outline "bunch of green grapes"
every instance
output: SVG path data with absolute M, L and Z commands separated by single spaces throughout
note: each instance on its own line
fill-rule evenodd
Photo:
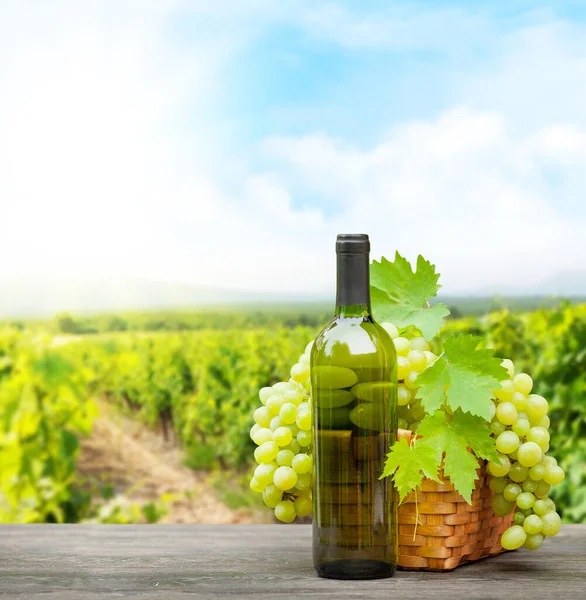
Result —
M 397 354 L 398 382 L 397 396 L 398 404 L 398 428 L 407 429 L 415 432 L 426 413 L 421 403 L 420 399 L 416 398 L 418 386 L 414 383 L 418 375 L 426 368 L 434 363 L 437 357 L 430 349 L 430 345 L 423 337 L 416 335 L 410 337 L 407 333 L 400 336 L 397 327 L 391 323 L 386 322 L 381 324 L 393 340 Z
M 250 436 L 257 446 L 253 456 L 258 464 L 249 485 L 253 491 L 261 493 L 265 504 L 274 510 L 276 518 L 286 523 L 292 523 L 298 515 L 302 517 L 309 515 L 312 509 L 311 492 L 311 480 L 312 462 L 311 447 L 312 409 L 309 378 L 310 368 L 310 354 L 313 342 L 310 342 L 296 364 L 291 369 L 288 382 L 279 382 L 271 387 L 263 387 L 259 392 L 261 406 L 254 411 L 253 416 L 255 423 L 251 429 Z
M 554 536 L 560 531 L 561 521 L 554 503 L 548 496 L 551 486 L 560 483 L 566 476 L 554 457 L 547 455 L 550 437 L 549 432 L 548 402 L 541 395 L 531 394 L 533 382 L 530 376 L 525 373 L 515 375 L 513 362 L 505 358 L 502 364 L 508 371 L 509 379 L 501 382 L 501 387 L 494 391 L 495 400 L 491 405 L 492 420 L 490 426 L 499 456 L 499 462 L 489 462 L 487 468 L 491 476 L 489 485 L 493 493 L 492 504 L 495 514 L 502 516 L 508 515 L 514 509 L 514 525 L 504 532 L 501 539 L 502 548 L 513 550 L 523 546 L 531 550 L 539 548 L 546 536 Z

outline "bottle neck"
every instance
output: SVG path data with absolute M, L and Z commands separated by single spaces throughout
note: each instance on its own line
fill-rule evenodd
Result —
M 337 253 L 337 273 L 336 316 L 351 317 L 370 316 L 371 310 L 369 279 L 369 254 L 365 252 L 357 254 L 343 253 Z

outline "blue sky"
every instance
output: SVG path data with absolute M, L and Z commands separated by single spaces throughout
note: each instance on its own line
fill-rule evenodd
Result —
M 420 252 L 439 266 L 447 293 L 529 286 L 562 272 L 586 269 L 586 8 L 583 2 L 331 2 L 292 0 L 97 1 L 50 0 L 44 2 L 7 0 L 0 5 L 0 165 L 0 256 L 0 278 L 129 276 L 247 289 L 326 293 L 333 284 L 333 240 L 340 231 L 365 231 L 372 236 L 374 257 L 400 251 L 413 259 Z

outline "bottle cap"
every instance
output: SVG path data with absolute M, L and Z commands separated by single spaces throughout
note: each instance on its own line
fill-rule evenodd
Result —
M 336 242 L 336 252 L 346 254 L 366 254 L 370 252 L 370 244 L 368 234 L 338 234 Z

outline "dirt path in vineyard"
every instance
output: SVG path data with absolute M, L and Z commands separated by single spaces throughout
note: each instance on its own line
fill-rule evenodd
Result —
M 91 437 L 81 440 L 81 449 L 78 465 L 78 472 L 83 479 L 90 479 L 112 484 L 117 494 L 121 494 L 131 502 L 146 503 L 159 500 L 161 494 L 173 494 L 180 497 L 169 506 L 169 514 L 160 521 L 166 523 L 248 523 L 269 522 L 271 511 L 256 511 L 248 509 L 233 510 L 221 501 L 212 486 L 208 483 L 209 473 L 192 470 L 182 465 L 183 452 L 173 441 L 166 441 L 159 435 L 143 425 L 123 415 L 106 403 L 100 403 L 101 416 L 96 420 Z

